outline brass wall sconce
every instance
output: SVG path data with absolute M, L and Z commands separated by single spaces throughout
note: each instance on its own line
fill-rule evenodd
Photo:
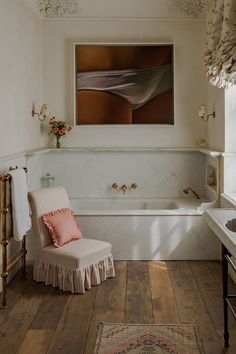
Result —
M 37 116 L 40 121 L 43 121 L 52 117 L 52 116 L 49 110 L 48 105 L 49 104 L 44 104 L 42 105 L 39 113 L 35 112 L 35 105 L 33 104 L 32 110 L 31 115 L 32 113 L 32 117 Z
M 208 121 L 209 117 L 215 118 L 216 114 L 215 116 L 215 111 L 212 112 L 214 113 L 209 114 L 207 113 L 207 109 L 205 105 L 200 105 L 199 108 L 198 114 L 199 118 L 200 118 L 205 121 Z

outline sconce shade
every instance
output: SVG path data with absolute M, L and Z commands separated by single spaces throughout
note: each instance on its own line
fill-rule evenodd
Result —
M 214 113 L 209 114 L 207 113 L 207 109 L 205 105 L 200 105 L 199 107 L 198 114 L 199 118 L 201 118 L 203 120 L 209 121 L 208 120 L 211 115 L 214 119 L 215 117 L 215 111 L 212 112 Z
M 207 117 L 207 113 L 206 106 L 204 105 L 200 105 L 199 107 L 198 116 L 203 119 L 203 118 Z
M 49 109 L 47 104 L 43 104 L 40 111 L 40 115 L 41 115 L 46 118 L 46 117 L 50 115 Z

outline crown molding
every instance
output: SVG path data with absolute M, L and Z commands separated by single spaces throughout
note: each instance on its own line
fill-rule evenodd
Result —
M 209 4 L 208 3 L 209 0 L 200 0 L 196 1 L 192 0 L 167 0 L 167 5 L 169 12 L 170 15 L 180 16 L 180 15 L 195 19 L 204 19 L 206 16 Z
M 75 16 L 79 15 L 80 9 L 79 4 L 79 0 L 38 0 L 38 4 L 40 13 L 43 17 L 49 18 L 54 17 L 66 17 Z
M 100 2 L 92 0 L 24 0 L 25 2 L 41 19 L 49 21 L 57 20 L 78 21 L 96 21 L 131 20 L 144 21 L 145 19 L 148 21 L 159 21 L 178 20 L 176 21 L 195 20 L 202 21 L 205 19 L 208 8 L 208 0 L 145 0 L 145 5 L 141 6 L 142 0 L 130 0 L 128 5 L 126 0 L 119 0 L 119 5 L 117 0 L 100 0 Z

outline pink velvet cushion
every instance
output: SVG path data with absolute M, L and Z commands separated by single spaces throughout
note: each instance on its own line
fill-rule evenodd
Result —
M 76 221 L 75 217 L 71 209 L 67 208 L 57 210 L 44 214 L 42 218 L 49 231 L 54 246 L 59 247 L 72 241 L 77 240 L 82 238 L 82 235 L 79 226 Z

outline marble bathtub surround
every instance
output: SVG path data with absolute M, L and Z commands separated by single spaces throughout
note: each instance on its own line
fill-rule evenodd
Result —
M 55 177 L 56 185 L 63 185 L 66 189 L 70 197 L 91 198 L 123 198 L 122 190 L 113 189 L 111 184 L 116 183 L 119 187 L 123 185 L 131 186 L 134 182 L 139 187 L 125 194 L 125 198 L 163 198 L 184 197 L 183 189 L 189 186 L 203 198 L 205 194 L 205 163 L 206 159 L 205 155 L 195 150 L 191 151 L 159 150 L 150 149 L 145 150 L 125 149 L 89 149 L 68 149 L 52 150 L 45 154 L 43 160 L 43 170 L 41 176 L 48 172 Z M 60 166 L 64 166 L 63 170 Z
M 197 199 L 200 199 L 199 195 L 191 188 L 190 187 L 186 188 L 182 191 L 187 195 L 188 195 L 190 191 Z
M 193 209 L 187 209 L 181 208 L 181 200 L 179 200 L 180 209 L 164 210 L 125 210 L 126 204 L 121 210 L 112 210 L 110 205 L 110 210 L 76 210 L 76 201 L 71 203 L 82 230 L 86 237 L 93 237 L 99 239 L 103 236 L 103 240 L 112 243 L 113 255 L 114 259 L 119 260 L 191 260 L 202 260 L 219 259 L 220 253 L 220 244 L 214 234 L 202 219 L 201 213 Z M 102 202 L 100 200 L 100 209 Z
M 93 216 L 100 220 L 106 210 L 105 221 L 101 223 L 101 227 L 107 223 L 107 209 L 106 203 L 112 201 L 118 211 L 110 210 L 112 218 L 116 218 L 114 222 L 119 222 L 121 210 L 127 213 L 127 209 L 136 211 L 136 215 L 129 219 L 126 232 L 134 230 L 139 223 L 139 218 L 146 218 L 150 229 L 165 228 L 165 223 L 167 216 L 162 213 L 161 219 L 157 220 L 157 213 L 154 209 L 158 198 L 158 209 L 172 209 L 171 219 L 174 223 L 172 227 L 179 229 L 178 220 L 183 216 L 183 225 L 188 225 L 189 229 L 185 231 L 191 235 L 191 229 L 195 230 L 197 220 L 201 221 L 201 213 L 196 210 L 202 201 L 184 195 L 183 190 L 188 185 L 202 197 L 206 197 L 205 176 L 207 158 L 215 159 L 221 156 L 222 152 L 195 148 L 178 148 L 126 147 L 120 148 L 106 146 L 108 147 L 94 147 L 28 150 L 14 155 L 0 157 L 0 170 L 4 173 L 11 165 L 25 166 L 29 169 L 27 174 L 29 191 L 41 188 L 42 184 L 41 177 L 48 173 L 55 178 L 55 185 L 63 185 L 67 190 L 70 198 L 80 199 L 84 206 L 93 199 L 93 203 L 99 204 L 100 216 L 95 208 Z M 115 181 L 119 187 L 123 184 L 130 186 L 134 183 L 138 185 L 137 189 L 130 191 L 124 195 L 111 187 Z M 36 250 L 33 240 L 30 236 L 28 240 L 28 259 L 34 259 Z M 12 256 L 17 250 L 17 245 L 11 244 Z M 197 203 L 193 211 L 188 203 Z M 145 209 L 145 205 L 139 206 L 149 200 L 147 208 L 150 210 Z M 179 197 L 182 201 L 182 208 L 177 201 Z M 216 197 L 213 195 L 206 199 L 212 200 Z M 85 225 L 88 216 L 83 216 Z M 173 258 L 179 252 L 172 252 Z M 193 224 L 189 224 L 187 220 L 192 220 Z M 125 206 L 118 205 L 125 202 Z M 154 256 L 159 256 L 158 251 Z M 138 227 L 141 233 L 143 229 Z M 192 237 L 193 241 L 198 239 Z M 87 213 L 88 208 L 83 213 Z M 128 216 L 124 216 L 126 221 Z M 210 255 L 215 256 L 215 252 Z M 82 218 L 81 206 L 80 213 Z M 201 250 L 200 245 L 197 249 Z M 185 214 L 188 209 L 188 215 Z

